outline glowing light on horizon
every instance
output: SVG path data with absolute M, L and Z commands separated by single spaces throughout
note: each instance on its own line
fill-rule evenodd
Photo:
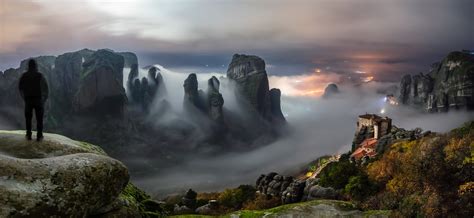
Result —
M 367 76 L 369 77 L 362 78 L 363 83 L 364 82 L 368 82 L 373 81 L 374 77 L 372 76 Z
M 341 76 L 340 74 L 332 73 L 311 73 L 313 74 L 308 74 L 289 76 L 269 76 L 270 87 L 278 87 L 282 91 L 282 95 L 291 96 L 300 96 L 317 97 L 321 96 L 324 90 L 328 83 L 332 83 L 336 82 L 340 80 Z

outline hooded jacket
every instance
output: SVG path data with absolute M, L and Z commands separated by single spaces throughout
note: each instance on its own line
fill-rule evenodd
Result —
M 19 86 L 20 93 L 23 99 L 34 98 L 41 98 L 42 102 L 44 102 L 48 99 L 49 95 L 49 91 L 47 82 L 44 76 L 39 72 L 34 72 L 27 71 L 22 75 L 20 79 Z

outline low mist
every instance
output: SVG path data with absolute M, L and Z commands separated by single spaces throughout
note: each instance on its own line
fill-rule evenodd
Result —
M 474 119 L 474 114 L 466 112 L 454 112 L 435 114 L 422 113 L 413 109 L 401 106 L 390 106 L 384 102 L 385 93 L 378 91 L 394 85 L 393 83 L 370 82 L 359 85 L 346 84 L 339 87 L 340 93 L 329 99 L 325 99 L 313 96 L 287 95 L 283 88 L 282 105 L 282 110 L 288 122 L 289 127 L 287 132 L 278 141 L 258 148 L 251 151 L 210 156 L 206 155 L 191 155 L 185 162 L 172 167 L 161 169 L 159 174 L 143 178 L 132 178 L 136 183 L 157 197 L 162 197 L 169 194 L 182 193 L 189 188 L 199 191 L 217 191 L 242 184 L 254 184 L 258 176 L 272 171 L 285 174 L 290 174 L 299 170 L 301 166 L 323 155 L 341 154 L 349 151 L 354 134 L 358 115 L 366 113 L 373 113 L 392 118 L 394 125 L 407 129 L 419 127 L 425 130 L 444 132 L 456 127 L 467 121 Z M 188 74 L 184 74 L 162 70 L 162 74 L 169 94 L 169 99 L 176 99 L 170 103 L 177 108 L 181 108 L 184 93 L 182 87 L 183 82 Z M 220 79 L 223 74 L 198 74 L 199 89 L 207 90 L 207 80 L 213 75 Z M 233 103 L 231 89 L 221 88 L 225 100 L 224 107 L 229 108 Z M 139 161 L 147 161 L 142 158 L 134 157 Z M 280 81 L 273 77 L 271 81 Z

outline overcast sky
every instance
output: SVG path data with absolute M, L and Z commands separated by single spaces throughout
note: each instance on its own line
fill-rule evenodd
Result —
M 427 70 L 430 64 L 444 57 L 449 51 L 474 48 L 474 1 L 470 0 L 310 0 L 291 0 L 243 1 L 220 0 L 213 1 L 179 0 L 0 0 L 0 70 L 18 66 L 20 60 L 33 56 L 48 54 L 55 55 L 84 48 L 109 48 L 119 51 L 131 51 L 138 54 L 141 66 L 157 63 L 169 68 L 195 72 L 206 71 L 225 71 L 232 55 L 237 52 L 259 55 L 267 61 L 269 75 L 293 75 L 330 72 L 344 74 L 361 73 L 379 80 L 398 80 L 402 74 Z

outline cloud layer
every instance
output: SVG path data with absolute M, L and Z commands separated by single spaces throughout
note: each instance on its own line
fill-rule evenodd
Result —
M 369 73 L 379 80 L 391 80 L 400 78 L 400 74 L 424 70 L 430 63 L 438 60 L 450 51 L 474 47 L 472 26 L 474 2 L 468 0 L 446 1 L 441 0 L 401 1 L 390 0 L 381 2 L 372 0 L 356 1 L 343 0 L 339 1 L 318 0 L 276 1 L 206 1 L 98 0 L 83 1 L 67 0 L 22 1 L 2 0 L 0 12 L 1 24 L 0 69 L 16 66 L 20 60 L 34 55 L 57 54 L 86 47 L 93 49 L 107 47 L 117 50 L 129 50 L 139 53 L 142 64 L 159 63 L 170 68 L 188 68 L 201 71 L 220 70 L 224 72 L 232 53 L 250 53 L 260 55 L 273 67 L 271 74 L 286 75 L 308 73 L 317 68 L 323 69 L 330 68 L 339 73 L 362 71 Z

